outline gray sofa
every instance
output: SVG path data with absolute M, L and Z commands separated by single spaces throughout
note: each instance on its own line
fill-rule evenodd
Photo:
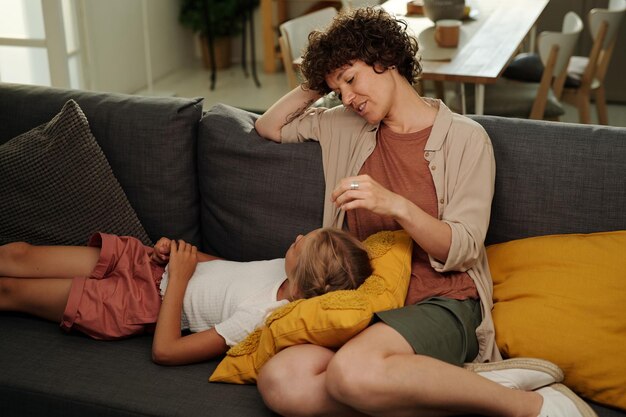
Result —
M 0 83 L 0 146 L 13 138 L 50 120 L 71 97 L 85 113 L 92 132 L 150 240 L 165 236 L 185 239 L 213 254 L 235 260 L 265 259 L 282 255 L 295 235 L 320 226 L 324 183 L 318 144 L 277 145 L 259 137 L 253 129 L 254 114 L 220 104 L 203 114 L 201 99 L 153 98 L 64 90 Z M 79 334 L 65 334 L 54 324 L 19 314 L 0 312 L 0 415 L 5 416 L 53 415 L 74 416 L 271 416 L 254 386 L 207 383 L 218 361 L 179 367 L 164 367 L 153 364 L 150 357 L 151 336 L 141 336 L 118 342 L 97 342 Z M 489 117 L 475 117 L 486 129 L 493 142 L 497 164 L 496 192 L 487 244 L 536 235 L 626 229 L 626 129 L 561 124 Z M 57 212 L 53 222 L 59 222 L 60 233 L 81 218 L 81 212 Z M 593 404 L 600 417 L 626 416 L 624 412 Z M 11 239 L 3 224 L 11 222 L 3 210 L 4 223 L 0 222 L 0 239 Z M 101 228 L 96 219 L 84 227 Z M 32 202 L 39 207 L 49 201 Z

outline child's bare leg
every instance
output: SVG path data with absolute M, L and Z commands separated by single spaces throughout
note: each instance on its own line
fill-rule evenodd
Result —
M 57 322 L 61 322 L 67 302 L 73 279 L 61 278 L 31 279 L 0 277 L 0 311 L 13 311 L 26 313 Z
M 87 276 L 91 274 L 99 258 L 100 248 L 81 246 L 35 246 L 21 241 L 0 246 L 0 277 L 33 278 L 70 278 L 80 276 Z

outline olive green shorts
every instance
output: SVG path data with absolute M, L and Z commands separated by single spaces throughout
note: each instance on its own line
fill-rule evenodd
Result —
M 460 366 L 465 362 L 470 362 L 478 355 L 478 344 L 475 331 L 482 321 L 481 309 L 479 300 L 469 299 L 461 301 L 442 297 L 433 297 L 420 302 L 397 309 L 380 312 L 376 314 L 377 318 L 397 331 L 409 342 L 415 353 L 429 356 L 456 365 Z

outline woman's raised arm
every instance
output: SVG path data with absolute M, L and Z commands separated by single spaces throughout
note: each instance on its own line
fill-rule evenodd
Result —
M 266 138 L 277 142 L 281 142 L 281 128 L 299 116 L 317 100 L 322 96 L 317 91 L 305 89 L 301 86 L 298 86 L 280 99 L 275 103 L 256 121 L 255 126 L 258 134 Z

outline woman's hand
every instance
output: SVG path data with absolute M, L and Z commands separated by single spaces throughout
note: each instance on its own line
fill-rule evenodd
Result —
M 170 243 L 170 250 L 169 273 L 170 279 L 182 280 L 186 282 L 191 278 L 196 268 L 198 262 L 197 251 L 196 247 L 182 240 L 177 241 L 173 240 Z
M 415 242 L 425 251 L 436 259 L 444 263 L 447 259 L 451 243 L 451 230 L 448 224 L 428 214 L 412 202 L 400 195 L 392 192 L 379 184 L 368 175 L 359 175 L 361 176 L 348 177 L 341 180 L 331 195 L 332 201 L 343 210 L 351 210 L 361 208 L 369 210 L 379 215 L 392 217 L 404 229 L 409 233 Z
M 151 255 L 151 260 L 157 264 L 162 265 L 168 264 L 171 245 L 171 241 L 169 238 L 161 237 L 154 246 L 154 249 Z
M 407 199 L 398 194 L 394 193 L 382 186 L 368 175 L 361 175 L 342 179 L 334 190 L 331 196 L 331 200 L 339 208 L 346 211 L 358 208 L 363 208 L 383 216 L 390 216 L 397 219 L 406 208 Z

